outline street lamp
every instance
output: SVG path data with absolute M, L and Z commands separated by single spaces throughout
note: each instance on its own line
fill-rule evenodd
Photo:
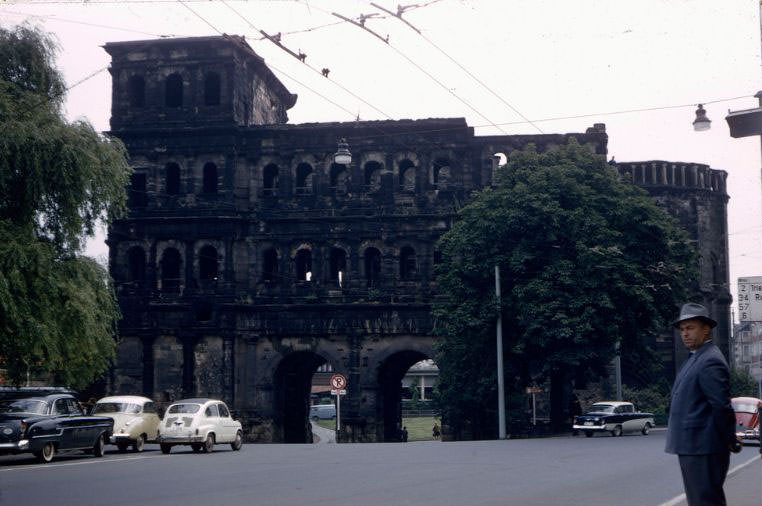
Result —
M 711 129 L 711 120 L 708 119 L 705 111 L 702 104 L 698 104 L 698 107 L 696 111 L 696 117 L 693 122 L 693 126 L 695 131 L 705 131 Z
M 338 150 L 334 155 L 334 159 L 335 163 L 342 165 L 349 165 L 352 160 L 352 156 L 347 142 L 345 138 L 341 138 L 338 142 Z

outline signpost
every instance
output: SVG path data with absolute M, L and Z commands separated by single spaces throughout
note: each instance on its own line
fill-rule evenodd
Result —
M 533 426 L 536 426 L 536 394 L 543 392 L 542 388 L 538 386 L 531 386 L 526 388 L 526 393 L 532 395 L 532 422 Z
M 340 402 L 341 396 L 346 395 L 347 378 L 341 374 L 333 374 L 330 380 L 330 384 L 332 388 L 331 394 L 336 396 L 336 430 L 337 434 L 336 441 L 339 442 L 340 424 Z
M 738 278 L 738 300 L 739 320 L 742 322 L 757 322 L 762 321 L 762 276 L 750 277 Z

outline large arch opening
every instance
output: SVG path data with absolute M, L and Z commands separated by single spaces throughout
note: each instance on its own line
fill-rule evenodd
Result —
M 377 437 L 379 441 L 394 442 L 403 440 L 403 429 L 407 431 L 407 440 L 435 439 L 435 432 L 441 433 L 441 422 L 436 416 L 432 403 L 433 395 L 438 379 L 438 368 L 428 355 L 420 351 L 406 350 L 391 354 L 378 368 L 378 400 L 377 405 L 378 415 Z
M 275 391 L 274 400 L 274 428 L 273 435 L 274 442 L 304 444 L 313 442 L 312 430 L 309 418 L 313 377 L 320 367 L 328 362 L 325 358 L 313 352 L 307 351 L 299 351 L 286 356 L 281 362 L 275 371 L 274 380 Z

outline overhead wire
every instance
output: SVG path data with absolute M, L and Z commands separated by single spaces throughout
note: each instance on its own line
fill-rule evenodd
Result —
M 16 12 L 3 9 L 2 14 L 8 14 L 18 16 L 22 16 L 66 23 L 102 28 L 146 35 L 161 38 L 174 37 L 177 35 L 171 34 L 160 34 L 127 28 L 113 26 L 87 22 L 68 19 L 52 15 L 38 15 L 27 13 Z

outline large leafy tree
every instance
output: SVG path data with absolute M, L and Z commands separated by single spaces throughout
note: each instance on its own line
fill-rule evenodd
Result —
M 438 266 L 438 280 L 443 299 L 436 307 L 437 330 L 442 334 L 437 359 L 440 368 L 439 405 L 450 428 L 456 433 L 466 427 L 478 438 L 493 435 L 497 418 L 495 323 L 499 310 L 503 316 L 506 391 L 523 393 L 523 387 L 551 379 L 551 417 L 557 425 L 563 422 L 571 380 L 603 374 L 619 346 L 630 367 L 657 369 L 658 365 L 650 343 L 684 298 L 694 276 L 695 249 L 677 223 L 642 190 L 622 180 L 613 166 L 573 140 L 553 152 L 537 153 L 533 147 L 512 154 L 508 164 L 499 169 L 496 186 L 479 192 L 460 212 L 459 218 L 440 243 L 444 261 Z M 495 299 L 494 265 L 501 270 L 501 305 Z
M 125 210 L 125 189 L 130 172 L 123 145 L 116 140 L 102 136 L 85 120 L 69 122 L 63 116 L 64 81 L 54 62 L 57 47 L 48 36 L 28 25 L 9 30 L 0 28 L 0 364 L 14 383 L 22 382 L 30 371 L 74 387 L 82 387 L 98 378 L 107 367 L 115 349 L 115 330 L 119 312 L 107 271 L 93 260 L 81 254 L 85 238 L 93 235 L 99 220 L 111 220 Z

